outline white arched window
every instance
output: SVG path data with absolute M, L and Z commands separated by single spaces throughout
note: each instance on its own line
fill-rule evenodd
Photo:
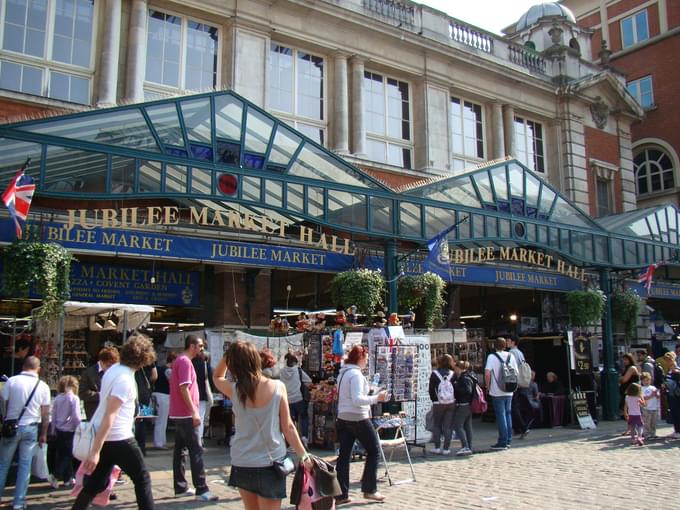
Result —
M 635 150 L 634 163 L 637 189 L 638 195 L 642 195 L 669 190 L 675 188 L 675 183 L 673 161 L 667 152 L 658 146 L 645 146 Z

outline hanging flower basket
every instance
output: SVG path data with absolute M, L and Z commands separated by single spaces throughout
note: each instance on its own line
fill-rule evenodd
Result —
M 445 304 L 444 298 L 445 282 L 439 275 L 431 272 L 427 272 L 423 274 L 415 276 L 407 276 L 400 278 L 398 286 L 399 304 L 402 309 L 413 309 L 422 306 L 422 312 L 425 325 L 428 329 L 432 329 L 434 325 L 443 321 L 442 310 Z
M 627 339 L 631 339 L 634 337 L 641 300 L 638 294 L 632 289 L 616 290 L 612 293 L 612 314 L 614 320 L 623 324 L 624 329 L 624 333 Z
M 42 305 L 35 315 L 47 320 L 57 318 L 63 314 L 63 304 L 70 296 L 70 273 L 71 263 L 74 259 L 70 252 L 58 244 L 26 240 L 17 240 L 10 245 L 4 248 L 3 257 L 4 266 L 3 281 L 3 291 L 5 295 L 13 297 L 28 297 L 31 287 L 42 297 Z
M 342 272 L 336 275 L 331 282 L 331 291 L 334 302 L 343 308 L 347 308 L 353 305 L 357 307 L 357 311 L 361 314 L 367 317 L 371 317 L 378 306 L 382 305 L 382 299 L 385 283 L 381 273 L 367 269 L 359 269 Z
M 571 325 L 581 327 L 599 324 L 605 311 L 606 297 L 602 291 L 598 289 L 590 289 L 586 290 L 569 292 L 566 297 Z

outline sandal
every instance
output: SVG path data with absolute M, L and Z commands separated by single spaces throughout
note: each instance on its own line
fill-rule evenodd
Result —
M 363 495 L 365 499 L 373 500 L 375 501 L 382 502 L 385 500 L 385 496 L 378 492 L 374 492 L 376 493 L 364 493 Z

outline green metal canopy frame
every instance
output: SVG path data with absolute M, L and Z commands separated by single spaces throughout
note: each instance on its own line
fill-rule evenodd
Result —
M 34 162 L 28 172 L 37 178 L 37 196 L 69 200 L 168 199 L 181 204 L 264 213 L 294 223 L 309 222 L 377 240 L 423 242 L 465 217 L 469 218 L 449 234 L 449 242 L 457 246 L 520 245 L 548 249 L 582 266 L 619 269 L 638 268 L 660 260 L 677 259 L 679 211 L 672 206 L 623 214 L 595 221 L 572 204 L 554 188 L 515 160 L 501 162 L 457 176 L 428 179 L 408 188 L 394 190 L 231 91 L 220 91 L 0 125 L 0 182 L 7 182 L 28 155 Z

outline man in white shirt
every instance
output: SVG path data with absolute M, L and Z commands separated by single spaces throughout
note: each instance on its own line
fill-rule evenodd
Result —
M 499 435 L 497 443 L 491 447 L 491 449 L 498 450 L 506 449 L 510 446 L 512 437 L 512 400 L 513 392 L 507 392 L 502 390 L 499 385 L 501 378 L 502 365 L 508 362 L 517 372 L 518 366 L 516 360 L 510 353 L 505 352 L 506 342 L 504 338 L 500 337 L 495 342 L 495 352 L 490 354 L 487 358 L 485 369 L 485 386 L 491 399 L 494 410 Z
M 0 442 L 0 495 L 4 491 L 7 475 L 17 447 L 19 451 L 17 477 L 13 503 L 13 510 L 25 509 L 25 499 L 30 477 L 30 470 L 34 450 L 39 442 L 39 447 L 43 448 L 46 442 L 49 422 L 50 398 L 50 391 L 48 386 L 43 382 L 39 380 L 40 360 L 34 356 L 28 356 L 23 363 L 23 371 L 18 375 L 11 377 L 4 386 L 2 393 L 5 420 L 18 420 L 18 427 L 13 437 L 1 437 Z

